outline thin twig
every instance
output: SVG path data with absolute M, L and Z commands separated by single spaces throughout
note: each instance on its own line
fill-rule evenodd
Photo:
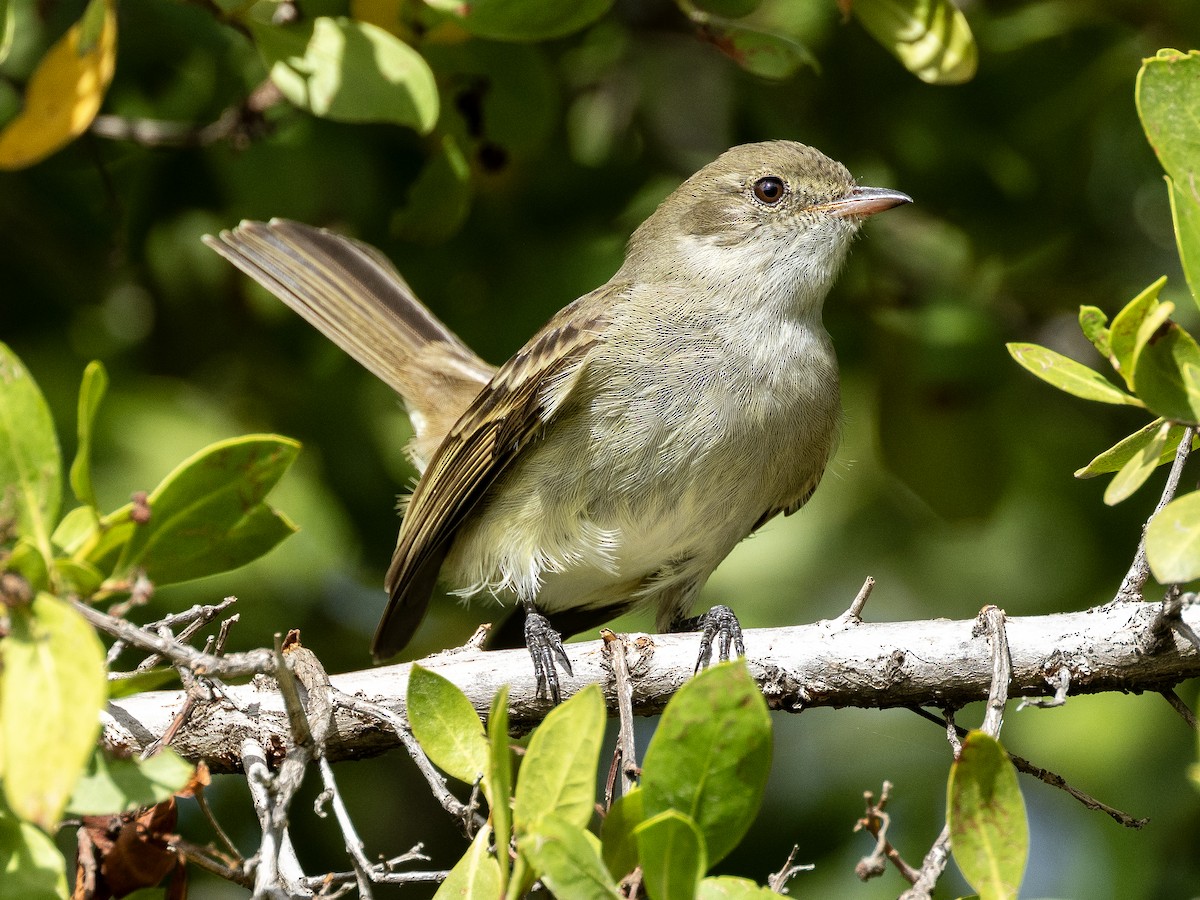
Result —
M 847 611 L 843 614 L 842 619 L 848 622 L 857 623 L 862 622 L 862 613 L 876 583 L 874 576 L 867 576 L 861 588 Z
M 254 860 L 255 868 L 254 894 L 256 898 L 265 896 L 289 899 L 292 894 L 311 895 L 311 891 L 298 887 L 304 875 L 288 834 L 286 818 L 278 818 L 277 785 L 267 766 L 265 751 L 256 740 L 248 738 L 241 743 L 241 754 L 252 801 L 262 832 L 262 842 Z
M 1187 427 L 1180 441 L 1162 494 L 1154 511 L 1143 527 L 1137 550 L 1130 568 L 1109 605 L 1126 602 L 1136 602 L 1142 600 L 1142 590 L 1151 573 L 1146 554 L 1146 532 L 1151 521 L 1175 495 L 1181 479 L 1183 469 L 1187 461 L 1196 432 L 1193 427 Z
M 778 871 L 770 875 L 767 880 L 767 887 L 774 893 L 783 895 L 787 893 L 787 884 L 796 874 L 806 871 L 811 871 L 816 867 L 812 864 L 796 864 L 794 861 L 799 852 L 799 844 L 793 846 L 793 847 L 783 865 Z
M 1036 778 L 1049 786 L 1062 790 L 1067 793 L 1087 808 L 1104 813 L 1126 828 L 1141 829 L 1149 820 L 1145 818 L 1136 818 L 1122 811 L 1108 805 L 1069 784 L 1063 777 L 1051 771 L 1038 766 L 1021 756 L 1009 752 L 1009 758 L 1018 771 Z M 920 707 L 906 707 L 921 717 L 941 727 L 946 726 L 944 719 Z M 955 731 L 958 737 L 965 737 L 968 731 L 964 728 L 955 725 Z
M 186 610 L 168 615 L 159 620 L 147 624 L 141 627 L 155 634 L 158 628 L 165 627 L 173 630 L 180 626 L 187 626 L 196 621 L 206 623 L 216 618 L 238 600 L 231 595 L 218 604 L 197 604 Z M 116 640 L 109 650 L 107 662 L 110 667 L 128 646 L 124 640 Z
M 886 836 L 890 825 L 890 815 L 886 811 L 893 784 L 884 780 L 878 802 L 875 801 L 873 792 L 864 790 L 865 814 L 855 823 L 854 832 L 864 830 L 876 837 L 876 845 L 872 853 L 860 860 L 855 867 L 855 875 L 864 882 L 884 874 L 888 862 L 892 863 L 906 880 L 911 884 L 917 880 L 918 871 L 906 862 Z
M 1178 695 L 1174 690 L 1165 690 L 1160 693 L 1178 714 L 1182 717 L 1189 727 L 1194 731 L 1200 730 L 1200 720 L 1198 720 L 1196 715 Z
M 633 728 L 632 688 L 626 651 L 625 637 L 603 628 L 601 634 L 612 673 L 619 720 L 619 727 L 612 768 L 620 774 L 620 793 L 623 797 L 636 787 L 638 770 Z M 611 772 L 605 798 L 606 809 L 611 807 L 613 799 L 613 783 L 615 779 Z
M 271 650 L 259 649 L 223 657 L 207 654 L 145 630 L 130 622 L 113 617 L 75 599 L 73 606 L 84 618 L 101 631 L 124 641 L 129 645 L 160 654 L 174 663 L 183 665 L 196 674 L 206 674 L 226 679 L 261 674 L 274 674 L 275 660 Z
M 1008 699 L 1008 689 L 1012 673 L 1011 655 L 1006 632 L 1006 616 L 1003 610 L 993 606 L 987 606 L 981 612 L 979 622 L 981 630 L 988 634 L 992 653 L 992 678 L 986 710 L 981 729 L 997 740 L 1002 727 L 1004 710 Z
M 929 900 L 936 885 L 937 879 L 944 870 L 948 862 L 950 853 L 950 837 L 948 824 L 942 830 L 926 855 L 912 887 L 900 895 L 900 900 Z
M 445 779 L 438 773 L 413 736 L 404 717 L 384 706 L 334 690 L 334 705 L 380 721 L 390 726 L 406 749 L 431 789 L 435 798 L 450 815 L 465 826 L 474 825 L 476 829 L 487 823 L 480 817 L 472 816 L 468 807 L 462 803 L 447 789 Z

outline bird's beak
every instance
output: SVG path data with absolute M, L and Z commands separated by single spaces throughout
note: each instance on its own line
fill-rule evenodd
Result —
M 856 187 L 844 197 L 816 207 L 832 216 L 848 218 L 865 218 L 903 204 L 912 203 L 912 198 L 901 192 L 885 188 L 863 187 Z

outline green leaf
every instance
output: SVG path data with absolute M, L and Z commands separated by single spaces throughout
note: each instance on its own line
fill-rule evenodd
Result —
M 1167 182 L 1176 244 L 1187 283 L 1194 301 L 1200 306 L 1200 200 L 1195 187 L 1187 187 L 1167 177 Z
M 446 773 L 467 784 L 474 784 L 487 773 L 489 765 L 489 746 L 479 717 L 470 702 L 456 686 L 444 677 L 415 664 L 410 673 L 406 701 L 410 724 L 414 735 L 429 758 Z
M 57 517 L 61 500 L 62 463 L 57 438 L 49 409 L 39 388 L 19 359 L 5 344 L 0 343 L 0 524 L 12 522 L 17 537 L 28 537 L 45 557 L 50 556 L 49 537 Z
M 453 868 L 434 896 L 434 900 L 496 900 L 501 896 L 499 867 L 496 860 L 489 851 L 492 830 L 486 825 L 476 835 L 467 851 Z
M 1164 421 L 1159 427 L 1153 438 L 1137 453 L 1130 458 L 1111 481 L 1104 494 L 1104 502 L 1108 505 L 1115 505 L 1133 494 L 1150 476 L 1159 464 L 1172 426 Z
M 1073 473 L 1078 478 L 1089 478 L 1119 470 L 1150 443 L 1156 439 L 1159 428 L 1165 420 L 1158 418 L 1146 426 L 1097 456 L 1086 466 Z M 1169 462 L 1173 459 L 1185 430 L 1183 426 L 1171 425 L 1163 452 L 1158 461 L 1159 465 Z M 1198 439 L 1193 439 L 1193 446 L 1196 446 Z
M 1134 386 L 1139 397 L 1151 411 L 1171 421 L 1192 425 L 1200 423 L 1200 347 L 1193 337 L 1172 321 L 1162 328 L 1155 329 L 1135 354 Z M 1155 320 L 1149 316 L 1143 326 L 1148 330 Z M 1171 304 L 1163 304 L 1162 309 L 1169 308 Z
M 475 36 L 494 40 L 523 42 L 542 41 L 564 36 L 580 30 L 596 21 L 608 12 L 615 0 L 573 0 L 567 3 L 560 0 L 427 0 L 428 5 L 450 15 L 469 33 Z
M 40 593 L 28 608 L 12 610 L 12 631 L 0 644 L 3 671 L 0 675 L 0 763 L 8 805 L 17 816 L 48 831 L 56 827 L 73 788 L 88 761 L 100 729 L 99 715 L 107 700 L 104 650 L 94 630 L 69 604 L 47 593 Z
M 643 800 L 640 788 L 636 788 L 614 801 L 602 823 L 600 832 L 603 858 L 610 874 L 618 881 L 634 870 L 638 864 L 637 841 L 633 831 L 643 820 Z
M 984 900 L 1016 900 L 1028 854 L 1028 826 L 1023 799 L 1017 781 L 1016 771 L 1004 750 L 996 740 L 982 732 L 973 731 L 964 739 L 961 756 L 952 766 L 948 787 L 947 818 L 955 861 L 966 879 Z
M 742 661 L 712 666 L 686 683 L 668 705 L 645 754 L 641 787 L 645 815 L 648 820 L 671 808 L 685 814 L 700 827 L 710 864 L 718 863 L 736 846 L 749 827 L 761 803 L 771 762 L 771 726 L 766 704 Z
M 4 568 L 21 576 L 27 581 L 34 592 L 49 589 L 49 572 L 45 555 L 41 552 L 29 538 L 21 538 L 16 544 L 8 557 L 4 562 Z
M 6 60 L 11 50 L 16 29 L 16 17 L 15 12 L 16 0 L 0 0 L 0 65 Z
M 1132 388 L 1133 382 L 1133 357 L 1139 331 L 1144 320 L 1160 305 L 1158 297 L 1167 280 L 1164 275 L 1149 286 L 1127 304 L 1113 320 L 1110 330 L 1110 343 L 1113 365 L 1124 378 L 1127 385 Z
M 1146 549 L 1148 561 L 1155 578 L 1162 584 L 1186 583 L 1200 577 L 1200 492 L 1192 492 L 1172 500 L 1151 520 L 1146 533 Z
M 699 882 L 708 868 L 704 837 L 698 825 L 688 816 L 674 809 L 668 809 L 641 823 L 635 830 L 643 874 L 643 884 L 651 900 L 694 900 Z
M 491 822 L 496 839 L 496 847 L 508 848 L 511 840 L 512 824 L 512 752 L 510 748 L 508 705 L 509 685 L 502 685 L 491 705 L 487 725 L 487 735 L 489 748 L 488 773 L 484 781 L 484 788 L 491 812 Z M 509 855 L 505 853 L 500 860 L 501 894 L 507 889 L 509 870 Z
M 73 593 L 81 597 L 88 597 L 98 589 L 104 580 L 104 575 L 95 567 L 85 562 L 81 562 L 69 557 L 56 557 L 52 563 L 60 593 L 67 592 Z
M 1096 306 L 1080 306 L 1079 319 L 1079 324 L 1084 335 L 1093 345 L 1100 354 L 1106 358 L 1110 358 L 1112 354 L 1107 315 Z
M 1194 111 L 1200 107 L 1200 53 L 1160 50 L 1156 57 L 1144 60 L 1138 75 L 1135 93 L 1138 112 L 1148 139 L 1168 176 L 1176 238 L 1187 281 L 1194 299 L 1200 302 L 1200 197 L 1197 187 L 1200 182 L 1200 126 Z
M 622 897 L 601 858 L 599 843 L 593 835 L 580 826 L 572 824 L 553 814 L 547 814 L 539 819 L 525 832 L 519 843 L 520 852 L 526 856 L 538 878 L 547 886 L 553 896 L 573 900 L 604 900 Z
M 168 747 L 145 760 L 109 758 L 103 750 L 96 748 L 85 772 L 76 784 L 66 808 L 79 815 L 95 815 L 118 814 L 154 805 L 169 798 L 188 784 L 194 772 L 194 767 Z
M 550 712 L 532 736 L 519 771 L 514 800 L 513 818 L 518 835 L 543 815 L 554 814 L 569 824 L 583 828 L 592 817 L 596 794 L 596 773 L 605 720 L 604 700 L 599 686 L 593 683 Z
M 139 567 L 157 584 L 185 581 L 232 569 L 259 558 L 296 530 L 294 525 L 261 501 L 296 458 L 300 445 L 293 440 L 273 435 L 249 435 L 212 444 L 178 466 L 149 496 L 150 520 L 136 528 L 124 551 L 117 571 L 127 574 Z
M 97 518 L 93 509 L 86 506 L 77 506 L 62 517 L 51 536 L 52 544 L 68 553 L 75 553 L 90 538 L 95 536 L 98 526 Z
M 46 900 L 57 897 L 65 900 L 69 896 L 66 875 L 66 861 L 51 838 L 35 826 L 20 820 L 0 809 L 0 900 Z
M 431 69 L 417 51 L 378 26 L 349 19 L 322 17 L 286 26 L 247 22 L 274 83 L 291 103 L 320 117 L 343 122 L 390 122 L 415 129 L 422 134 L 429 133 L 438 121 L 439 109 L 437 86 Z
M 781 80 L 789 78 L 802 68 L 817 69 L 817 63 L 809 49 L 797 39 L 782 32 L 740 22 L 710 22 L 702 26 L 701 33 L 723 53 L 748 72 L 766 79 Z
M 178 674 L 174 668 L 164 667 L 141 671 L 126 677 L 115 678 L 110 677 L 108 681 L 108 696 L 110 700 L 120 699 L 129 696 L 148 691 L 156 690 L 178 680 Z
M 1034 344 L 1014 342 L 1007 345 L 1009 352 L 1018 363 L 1038 377 L 1065 392 L 1084 399 L 1113 404 L 1142 406 L 1138 399 L 1122 391 L 1097 372 L 1059 353 Z
M 456 138 L 450 134 L 443 134 L 436 153 L 429 159 L 409 191 L 406 203 L 392 216 L 391 229 L 394 236 L 407 240 L 432 244 L 447 240 L 459 230 L 469 213 L 473 193 L 470 166 Z
M 701 882 L 696 896 L 698 900 L 778 900 L 779 895 L 767 888 L 759 885 L 749 879 L 730 876 L 705 877 Z
M 93 509 L 98 508 L 91 477 L 91 451 L 95 417 L 108 385 L 108 376 L 102 364 L 94 360 L 85 368 L 78 398 L 77 425 L 77 451 L 69 473 L 69 480 L 75 496 L 80 502 Z
M 855 0 L 850 9 L 869 34 L 921 80 L 933 84 L 961 84 L 973 78 L 977 67 L 977 48 L 965 16 L 950 0 Z

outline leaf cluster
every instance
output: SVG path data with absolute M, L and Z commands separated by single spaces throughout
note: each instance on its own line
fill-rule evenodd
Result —
M 128 599 L 157 585 L 188 580 L 235 568 L 267 552 L 296 529 L 263 499 L 294 460 L 300 446 L 293 441 L 270 435 L 255 435 L 212 444 L 178 466 L 152 491 L 111 512 L 99 509 L 91 481 L 92 430 L 108 381 L 102 365 L 93 362 L 85 371 L 78 400 L 78 448 L 67 479 L 78 505 L 62 516 L 63 463 L 51 416 L 39 387 L 16 355 L 0 343 L 0 597 L 5 627 L 0 642 L 0 877 L 0 898 L 66 896 L 65 862 L 52 837 L 65 815 L 121 815 L 170 800 L 193 777 L 193 767 L 167 748 L 147 760 L 113 758 L 97 748 L 101 711 L 109 698 L 160 684 L 165 672 L 152 670 L 134 679 L 110 682 L 101 639 L 71 602 Z
M 1200 423 L 1200 343 L 1174 319 L 1175 304 L 1160 300 L 1165 275 L 1137 295 L 1110 321 L 1102 309 L 1089 305 L 1081 306 L 1078 319 L 1083 334 L 1119 377 L 1123 388 L 1095 370 L 1046 347 L 1025 343 L 1008 344 L 1012 357 L 1033 374 L 1069 394 L 1095 402 L 1136 407 L 1153 413 L 1157 418 L 1102 453 L 1074 474 L 1082 479 L 1115 472 L 1104 494 L 1105 503 L 1116 504 L 1132 495 L 1160 465 L 1171 462 L 1185 437 L 1194 448 Z M 1200 306 L 1200 196 L 1195 187 L 1200 167 L 1200 125 L 1193 113 L 1200 105 L 1200 52 L 1163 51 L 1144 62 L 1137 80 L 1137 104 L 1144 130 L 1165 169 L 1177 246 L 1193 300 Z M 1193 492 L 1173 500 L 1151 521 L 1146 538 L 1147 557 L 1155 577 L 1164 584 L 1187 582 L 1200 577 L 1200 492 Z

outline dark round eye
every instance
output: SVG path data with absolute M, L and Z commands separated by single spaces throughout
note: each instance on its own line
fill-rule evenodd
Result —
M 781 201 L 786 191 L 785 184 L 781 178 L 774 176 L 767 176 L 757 180 L 753 186 L 754 194 L 758 200 L 768 205 L 775 205 Z

